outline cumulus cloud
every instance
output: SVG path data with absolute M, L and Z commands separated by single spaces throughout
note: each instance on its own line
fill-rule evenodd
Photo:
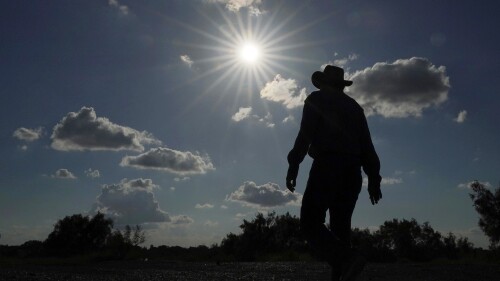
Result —
M 465 183 L 461 183 L 456 186 L 460 189 L 471 189 L 471 185 L 476 181 L 472 181 Z M 491 190 L 492 186 L 490 182 L 483 182 L 480 181 L 478 182 L 486 188 Z
M 286 190 L 280 189 L 279 185 L 274 183 L 267 183 L 259 186 L 251 181 L 247 181 L 237 189 L 237 190 L 226 196 L 226 200 L 229 201 L 239 202 L 246 206 L 257 208 L 269 208 L 287 205 L 299 205 L 302 199 L 302 195 L 298 193 L 292 193 Z
M 103 185 L 101 189 L 101 194 L 96 198 L 96 202 L 93 207 L 93 212 L 101 212 L 114 219 L 117 224 L 139 224 L 147 222 L 169 222 L 172 220 L 168 213 L 161 209 L 153 191 L 159 187 L 153 183 L 152 179 L 145 179 L 140 178 L 132 180 L 124 179 L 118 184 Z
M 121 150 L 144 151 L 144 145 L 153 144 L 157 145 L 162 143 L 151 134 L 145 131 L 138 131 L 129 127 L 118 125 L 103 117 L 97 117 L 96 113 L 92 107 L 82 107 L 79 112 L 70 112 L 55 126 L 51 137 L 52 141 L 51 147 L 59 151 L 107 150 L 117 151 Z
M 378 114 L 388 118 L 420 117 L 424 109 L 441 104 L 447 100 L 450 87 L 449 78 L 446 74 L 446 68 L 442 66 L 437 67 L 425 58 L 414 57 L 409 59 L 399 59 L 392 63 L 380 62 L 372 66 L 356 72 L 350 75 L 350 79 L 354 81 L 354 84 L 346 90 L 364 109 L 367 116 Z
M 190 69 L 194 63 L 192 59 L 187 55 L 181 55 L 180 57 L 181 61 L 185 63 Z
M 205 0 L 205 2 L 212 3 L 221 3 L 225 5 L 225 6 L 229 11 L 236 12 L 243 8 L 247 8 L 250 14 L 257 16 L 258 16 L 264 13 L 264 12 L 260 7 L 261 3 L 262 5 L 262 0 Z
M 181 175 L 200 174 L 204 174 L 208 171 L 216 169 L 208 156 L 202 156 L 197 153 L 193 153 L 188 151 L 184 152 L 160 147 L 149 150 L 149 151 L 136 156 L 125 156 L 120 163 L 121 166 L 127 166 L 139 169 L 149 169 L 163 171 Z
M 240 107 L 238 111 L 231 117 L 232 120 L 236 122 L 239 122 L 249 117 L 252 110 L 252 108 L 250 107 Z
M 52 178 L 65 179 L 76 179 L 76 175 L 75 177 L 74 174 L 67 169 L 59 169 L 52 175 L 51 176 Z
M 90 168 L 84 171 L 87 177 L 94 178 L 99 178 L 101 176 L 99 170 L 95 169 L 97 170 L 93 170 Z
M 30 142 L 32 142 L 39 139 L 43 136 L 43 127 L 40 127 L 33 129 L 21 127 L 17 129 L 13 132 L 13 137 L 23 141 Z
M 290 109 L 298 107 L 303 105 L 304 101 L 307 97 L 307 93 L 305 88 L 299 89 L 297 82 L 293 79 L 287 79 L 283 78 L 280 74 L 277 74 L 271 82 L 267 82 L 263 89 L 261 89 L 260 94 L 261 98 L 276 102 L 282 103 L 286 108 Z
M 214 205 L 207 203 L 203 204 L 196 204 L 195 207 L 197 209 L 211 209 L 215 206 Z
M 129 10 L 128 6 L 120 4 L 117 0 L 108 0 L 108 5 L 117 9 L 124 15 L 128 15 L 129 14 Z
M 461 110 L 463 111 L 460 111 L 458 115 L 454 120 L 454 121 L 458 123 L 462 123 L 466 120 L 467 116 L 467 111 L 465 110 Z

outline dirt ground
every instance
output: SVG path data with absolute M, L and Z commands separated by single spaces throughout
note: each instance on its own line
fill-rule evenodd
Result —
M 329 268 L 327 264 L 318 262 L 283 262 L 261 263 L 192 263 L 178 262 L 142 261 L 140 262 L 109 262 L 97 264 L 72 266 L 66 265 L 62 266 L 18 265 L 0 266 L 0 280 L 135 280 L 287 280 L 329 280 Z M 359 278 L 360 281 L 377 280 L 412 281 L 416 280 L 437 281 L 444 280 L 448 281 L 493 280 L 500 281 L 500 265 L 488 264 L 430 264 L 395 263 L 391 264 L 368 264 L 364 271 Z

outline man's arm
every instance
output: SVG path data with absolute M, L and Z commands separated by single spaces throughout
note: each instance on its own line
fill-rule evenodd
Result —
M 372 204 L 377 204 L 380 199 L 382 198 L 382 194 L 380 188 L 381 177 L 380 174 L 380 161 L 378 156 L 373 145 L 366 118 L 363 113 L 362 122 L 362 137 L 361 142 L 362 146 L 361 157 L 361 161 L 364 172 L 368 175 L 368 190 L 370 198 Z
M 289 166 L 286 179 L 286 186 L 292 193 L 295 189 L 296 184 L 296 180 L 298 173 L 300 164 L 303 160 L 307 153 L 316 129 L 317 124 L 319 120 L 319 115 L 316 108 L 313 105 L 309 96 L 305 101 L 304 105 L 302 118 L 299 132 L 295 141 L 294 145 L 292 149 L 289 153 L 287 157 L 288 162 Z

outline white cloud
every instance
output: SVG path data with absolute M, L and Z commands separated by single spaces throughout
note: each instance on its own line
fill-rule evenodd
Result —
M 211 209 L 215 206 L 214 205 L 207 203 L 203 204 L 196 204 L 195 207 L 197 209 Z
M 219 225 L 220 224 L 216 221 L 207 220 L 204 224 L 206 226 L 211 227 L 215 227 Z
M 136 156 L 125 156 L 120 163 L 121 166 L 127 166 L 139 169 L 149 169 L 163 171 L 181 175 L 200 174 L 204 174 L 208 171 L 216 169 L 208 156 L 202 156 L 197 153 L 193 153 L 188 151 L 184 152 L 160 147 L 149 150 L 149 151 Z
M 238 219 L 239 219 L 249 216 L 247 215 L 251 215 L 249 213 L 243 214 L 245 213 L 238 213 L 234 216 Z
M 304 101 L 307 97 L 307 93 L 305 88 L 299 89 L 295 80 L 293 79 L 287 79 L 283 78 L 280 74 L 277 74 L 272 82 L 267 82 L 263 89 L 261 89 L 260 94 L 261 98 L 276 102 L 282 103 L 286 108 L 290 109 L 298 107 L 303 105 Z
M 390 185 L 394 185 L 403 183 L 403 182 L 402 178 L 397 178 L 387 177 L 383 177 L 381 181 L 381 185 L 386 185 L 384 186 Z M 368 187 L 368 179 L 367 177 L 363 177 L 363 183 L 362 185 L 366 187 L 367 185 Z
M 261 122 L 265 124 L 267 128 L 274 128 L 275 124 L 272 121 L 273 118 L 271 113 L 269 112 L 268 112 L 265 117 L 261 118 L 257 117 L 259 120 L 259 122 Z
M 461 183 L 456 186 L 460 189 L 471 189 L 471 185 L 476 181 L 472 181 L 465 183 Z M 480 181 L 478 182 L 486 188 L 491 190 L 492 186 L 490 182 L 483 182 Z
M 124 5 L 121 5 L 117 0 L 108 0 L 108 5 L 117 9 L 124 15 L 128 15 L 129 14 L 129 10 L 128 6 Z
M 367 116 L 378 114 L 388 118 L 418 117 L 422 115 L 422 111 L 428 107 L 440 105 L 447 100 L 450 87 L 449 78 L 446 74 L 446 70 L 444 66 L 435 66 L 428 59 L 424 58 L 413 57 L 409 59 L 399 59 L 392 63 L 381 62 L 350 75 L 350 79 L 354 81 L 354 84 L 346 89 L 346 92 L 350 94 L 364 109 Z
M 336 59 L 332 62 L 331 61 L 321 66 L 321 70 L 325 70 L 323 69 L 327 66 L 325 65 L 332 65 L 344 68 L 349 64 L 349 62 L 356 60 L 359 58 L 359 55 L 355 53 L 353 53 L 349 55 L 347 57 Z M 337 55 L 337 53 L 334 54 Z
M 467 116 L 467 111 L 465 110 L 461 110 L 463 111 L 460 111 L 458 115 L 454 120 L 454 121 L 458 123 L 462 123 L 466 120 Z
M 43 127 L 40 127 L 33 129 L 21 127 L 17 129 L 13 132 L 13 137 L 23 141 L 30 142 L 32 142 L 39 139 L 43 136 Z
M 75 177 L 74 174 L 67 169 L 59 169 L 52 175 L 51 176 L 52 178 L 65 179 L 76 179 L 76 175 Z
M 171 192 L 172 191 L 175 191 L 176 189 L 176 188 L 172 186 L 173 187 L 170 187 Z
M 221 3 L 225 5 L 225 6 L 229 11 L 236 12 L 243 8 L 247 8 L 250 14 L 257 16 L 258 16 L 266 12 L 260 9 L 260 5 L 262 4 L 262 0 L 205 0 L 205 2 L 212 3 Z
M 400 178 L 389 178 L 391 177 L 385 178 L 386 177 L 382 178 L 381 185 L 392 185 L 404 183 L 402 182 L 404 181 Z
M 101 150 L 108 150 L 117 151 L 121 150 L 144 151 L 144 145 L 151 144 L 162 144 L 153 135 L 145 131 L 140 132 L 132 128 L 115 124 L 103 117 L 97 117 L 93 108 L 89 107 L 82 107 L 79 112 L 70 112 L 55 126 L 51 137 L 52 141 L 52 148 L 62 151 L 70 151 L 74 150 L 79 151 L 88 150 L 92 151 Z
M 295 117 L 291 115 L 287 116 L 286 118 L 284 118 L 282 122 L 285 123 L 291 122 L 295 121 Z
M 94 178 L 99 178 L 101 175 L 99 171 L 99 170 L 95 169 L 97 170 L 93 170 L 90 168 L 84 171 L 87 177 Z
M 181 61 L 183 61 L 190 69 L 194 63 L 192 59 L 187 55 L 181 55 L 180 57 Z
M 179 182 L 186 181 L 190 180 L 190 177 L 184 176 L 186 177 L 175 177 L 174 180 L 175 182 Z
M 301 203 L 302 195 L 298 193 L 292 193 L 287 190 L 280 189 L 279 185 L 274 183 L 269 183 L 258 186 L 253 181 L 247 181 L 232 193 L 226 196 L 226 200 L 229 201 L 239 202 L 246 206 L 257 208 L 268 208 L 286 205 L 297 205 Z
M 269 111 L 263 118 L 256 114 L 252 115 L 251 116 L 252 108 L 250 107 L 240 107 L 238 111 L 231 117 L 233 121 L 238 122 L 243 121 L 241 120 L 248 119 L 255 120 L 269 128 L 273 128 L 275 125 L 272 121 L 272 115 Z
M 153 183 L 152 179 L 144 179 L 141 178 L 132 180 L 124 179 L 118 184 L 103 185 L 101 189 L 101 194 L 96 198 L 96 202 L 93 207 L 94 212 L 100 211 L 113 219 L 118 224 L 139 224 L 147 222 L 169 222 L 172 220 L 168 213 L 161 209 L 153 191 L 159 187 Z
M 252 108 L 250 107 L 240 107 L 238 111 L 231 117 L 232 120 L 236 122 L 239 122 L 249 117 L 252 110 Z
M 191 224 L 195 221 L 192 218 L 186 215 L 179 215 L 177 216 L 172 216 L 172 222 L 170 222 L 174 225 L 179 225 L 186 226 Z
M 229 208 L 225 205 L 221 205 L 220 208 L 223 209 L 227 209 Z

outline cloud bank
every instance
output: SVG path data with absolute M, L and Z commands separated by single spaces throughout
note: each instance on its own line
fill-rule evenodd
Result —
M 414 57 L 409 59 L 399 59 L 392 63 L 381 62 L 352 74 L 349 78 L 355 83 L 345 91 L 354 98 L 364 109 L 367 116 L 379 114 L 384 117 L 389 118 L 420 117 L 424 109 L 441 104 L 447 100 L 450 87 L 449 78 L 446 74 L 446 70 L 444 66 L 437 67 L 425 58 Z
M 103 117 L 97 117 L 96 113 L 92 107 L 82 107 L 79 112 L 70 112 L 55 126 L 51 137 L 52 141 L 51 147 L 57 150 L 64 151 L 78 151 L 91 150 L 89 151 L 103 150 L 120 151 L 118 150 L 144 151 L 144 145 L 153 144 L 162 144 L 153 135 L 145 131 L 141 132 L 132 128 L 115 124 Z
M 127 156 L 123 158 L 120 164 L 122 166 L 126 166 L 141 169 L 149 169 L 163 171 L 173 173 L 179 175 L 204 174 L 211 170 L 215 170 L 215 167 L 208 156 L 202 156 L 197 153 L 193 153 L 188 151 L 184 152 L 175 150 L 168 148 L 161 148 L 150 149 L 149 151 L 136 156 Z
M 105 214 L 110 217 L 118 224 L 139 224 L 147 222 L 171 222 L 172 220 L 168 213 L 162 210 L 153 192 L 158 186 L 153 183 L 151 179 L 144 179 L 140 178 L 132 180 L 124 179 L 118 184 L 103 185 L 101 189 L 101 194 L 97 196 L 96 201 L 93 207 L 94 212 L 98 211 Z
M 277 74 L 272 82 L 267 82 L 263 89 L 261 89 L 260 94 L 261 98 L 276 102 L 282 103 L 286 108 L 290 109 L 298 107 L 303 105 L 304 101 L 307 97 L 306 90 L 304 87 L 300 91 L 297 82 L 293 79 L 287 79 L 283 78 L 280 74 Z
M 278 184 L 272 183 L 267 183 L 259 186 L 251 181 L 247 181 L 237 189 L 237 190 L 226 196 L 226 201 L 232 201 L 241 203 L 246 206 L 257 208 L 268 208 L 289 205 L 299 205 L 302 199 L 302 195 L 298 193 L 292 193 L 286 190 L 281 190 Z

